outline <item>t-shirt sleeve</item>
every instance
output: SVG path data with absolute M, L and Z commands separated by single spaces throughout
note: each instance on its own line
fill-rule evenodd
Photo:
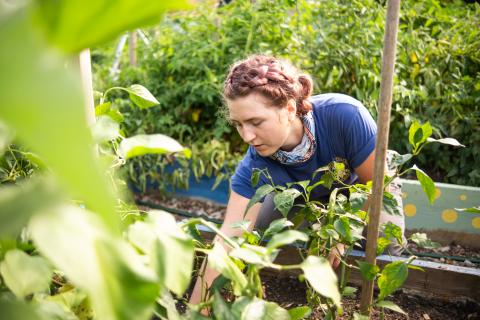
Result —
M 346 121 L 343 130 L 343 134 L 345 141 L 345 153 L 349 163 L 352 168 L 356 168 L 361 165 L 374 150 L 375 148 L 377 129 L 376 123 L 367 109 L 362 104 L 351 109 L 350 120 Z
M 239 163 L 234 174 L 231 179 L 231 189 L 238 194 L 246 198 L 251 199 L 255 193 L 255 189 L 251 185 L 252 165 L 249 153 L 242 159 Z

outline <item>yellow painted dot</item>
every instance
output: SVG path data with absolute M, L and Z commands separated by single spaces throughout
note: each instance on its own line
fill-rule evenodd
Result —
M 411 217 L 415 216 L 417 211 L 417 209 L 415 205 L 413 204 L 406 204 L 404 207 L 404 211 L 406 216 Z
M 402 198 L 405 199 L 407 198 L 408 194 L 407 192 L 402 192 Z
M 458 216 L 457 212 L 455 210 L 451 209 L 447 209 L 442 212 L 442 217 L 443 221 L 447 222 L 448 223 L 453 223 L 457 220 Z
M 467 198 L 467 196 L 465 195 L 461 195 L 459 196 L 460 200 L 465 201 Z
M 477 218 L 473 218 L 472 221 L 472 226 L 477 229 L 480 229 L 480 217 L 475 217 Z
M 442 193 L 440 189 L 438 188 L 436 188 L 435 193 L 435 199 L 438 199 L 441 195 Z

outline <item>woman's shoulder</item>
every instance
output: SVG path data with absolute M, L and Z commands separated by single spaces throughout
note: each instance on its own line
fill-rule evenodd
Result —
M 323 93 L 325 94 L 314 95 L 309 99 L 312 104 L 314 111 L 320 109 L 324 109 L 336 105 L 348 105 L 357 108 L 364 108 L 363 104 L 358 100 L 350 96 L 344 94 L 336 93 Z

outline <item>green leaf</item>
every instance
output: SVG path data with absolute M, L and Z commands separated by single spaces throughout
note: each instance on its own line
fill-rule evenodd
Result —
M 430 137 L 432 133 L 432 128 L 428 121 L 426 123 L 422 125 L 416 121 L 414 121 L 410 127 L 409 132 L 409 141 L 413 148 L 414 152 L 415 153 L 422 144 Z
M 362 315 L 356 312 L 355 312 L 353 316 L 353 320 L 368 320 L 370 319 L 369 316 Z
M 127 89 L 125 89 L 129 94 L 130 99 L 141 109 L 144 109 L 152 107 L 158 105 L 159 103 L 156 98 L 152 95 L 148 89 L 143 86 L 138 84 L 134 84 Z
M 304 180 L 302 181 L 298 181 L 290 183 L 287 183 L 287 187 L 289 188 L 294 185 L 298 185 L 301 186 L 304 191 L 308 189 L 307 188 L 309 185 L 310 181 L 308 180 Z
M 251 178 L 251 186 L 254 187 L 258 184 L 260 177 L 263 171 L 257 168 L 254 168 Z
M 392 159 L 390 163 L 392 165 L 395 167 L 398 167 L 404 164 L 410 160 L 413 156 L 411 153 L 400 155 L 398 152 L 394 151 L 393 154 Z
M 69 290 L 65 289 L 66 286 L 64 286 L 59 289 L 60 293 L 50 296 L 45 297 L 45 300 L 48 301 L 54 302 L 66 309 L 70 310 L 74 310 L 80 318 L 84 317 L 84 318 L 88 317 L 88 313 L 91 312 L 91 307 L 87 297 L 86 293 L 76 288 L 73 288 Z
M 402 212 L 401 212 L 396 198 L 391 193 L 384 191 L 383 196 L 383 207 L 386 212 L 391 215 L 402 216 Z
M 95 107 L 95 116 L 98 117 L 102 115 L 108 116 L 118 123 L 120 123 L 124 121 L 124 117 L 122 113 L 121 113 L 115 108 L 111 106 L 113 105 L 109 102 L 105 102 L 105 103 L 99 105 Z
M 359 290 L 355 287 L 345 286 L 342 292 L 342 296 L 349 296 L 354 297 L 356 292 Z
M 0 120 L 0 157 L 3 155 L 5 151 L 12 141 L 13 137 L 13 134 L 9 128 Z
M 37 213 L 50 208 L 59 203 L 62 199 L 61 195 L 52 182 L 44 179 L 39 180 L 34 178 L 16 185 L 4 186 L 0 187 L 0 235 L 7 235 L 15 237 L 19 234 L 21 230 L 27 223 L 29 218 L 33 215 Z
M 92 127 L 92 135 L 95 142 L 100 143 L 112 140 L 118 137 L 120 128 L 119 124 L 110 117 L 105 115 L 97 117 L 96 121 Z
M 343 237 L 345 241 L 350 242 L 352 241 L 352 237 L 351 230 L 350 221 L 347 217 L 343 216 L 340 217 L 334 221 L 334 227 L 337 232 Z
M 334 181 L 335 181 L 333 174 L 330 172 L 326 172 L 328 173 L 323 174 L 319 182 L 326 188 L 329 189 L 331 189 L 332 186 Z
M 251 221 L 247 220 L 240 220 L 242 221 L 237 221 L 230 224 L 230 228 L 235 229 L 239 229 L 243 230 L 243 231 L 248 233 L 249 232 L 248 228 L 251 223 Z
M 420 139 L 418 136 L 419 136 L 418 131 L 421 130 L 421 126 L 419 122 L 415 121 L 413 121 L 409 129 L 409 142 L 412 147 L 415 148 L 417 144 Z
M 322 257 L 308 256 L 306 260 L 300 265 L 304 273 L 307 280 L 318 293 L 325 297 L 332 299 L 332 300 L 338 308 L 341 308 L 341 298 L 339 290 L 338 291 L 337 277 L 330 265 L 326 259 Z
M 407 315 L 407 313 L 401 309 L 398 305 L 391 301 L 390 301 L 382 300 L 384 301 L 380 301 L 375 304 L 378 307 L 385 308 L 402 314 Z
M 349 200 L 351 205 L 352 210 L 355 211 L 361 210 L 364 206 L 368 198 L 368 194 L 361 192 L 353 192 L 349 194 L 351 195 L 350 196 Z
M 249 299 L 245 297 L 241 297 L 235 301 L 235 302 L 232 306 L 232 311 L 235 317 L 235 319 L 244 320 L 289 320 L 290 318 L 288 311 L 282 308 L 277 304 L 273 302 L 268 302 L 257 298 Z
M 188 9 L 188 1 L 119 1 L 111 2 L 107 0 L 89 1 L 72 0 L 59 3 L 53 0 L 35 2 L 36 23 L 42 27 L 49 40 L 66 52 L 78 52 L 85 48 L 94 47 L 114 38 L 124 31 L 159 21 L 163 13 L 168 10 Z
M 383 300 L 389 295 L 402 286 L 408 276 L 408 269 L 406 264 L 402 261 L 398 261 L 387 264 L 382 271 L 377 281 L 378 286 L 380 290 L 378 298 L 379 300 Z
M 7 286 L 17 297 L 21 299 L 28 295 L 39 292 L 48 291 L 53 271 L 51 267 L 44 258 L 37 256 L 32 257 L 20 250 L 11 250 L 6 253 L 5 258 L 0 265 L 0 272 Z
M 308 236 L 304 233 L 296 230 L 288 230 L 283 232 L 275 234 L 268 243 L 267 247 L 270 252 L 279 247 L 299 241 L 307 242 L 309 240 Z
M 391 241 L 387 238 L 383 237 L 379 237 L 377 241 L 377 245 L 376 254 L 377 256 L 382 254 L 387 248 L 391 243 Z
M 288 310 L 288 312 L 290 316 L 290 320 L 300 320 L 306 318 L 311 315 L 312 311 L 310 307 L 306 306 L 301 306 L 293 308 L 292 308 Z
M 263 235 L 263 238 L 267 238 L 272 235 L 277 233 L 285 228 L 293 226 L 293 223 L 285 218 L 280 218 L 282 219 L 273 220 L 275 221 L 271 222 L 269 226 Z
M 380 268 L 376 265 L 369 264 L 369 263 L 357 260 L 357 264 L 358 264 L 363 278 L 370 281 L 375 279 L 377 275 L 380 271 Z
M 234 315 L 230 310 L 227 304 L 223 299 L 219 292 L 215 290 L 214 295 L 214 299 L 213 308 L 214 314 L 216 319 L 232 320 L 236 320 L 235 316 Z
M 441 246 L 439 243 L 435 242 L 428 238 L 426 233 L 415 233 L 411 235 L 410 240 L 417 244 L 419 246 L 423 248 L 429 249 L 433 249 L 437 248 Z
M 122 239 L 108 231 L 101 220 L 96 215 L 76 207 L 66 206 L 33 217 L 30 222 L 29 229 L 35 244 L 39 251 L 61 270 L 74 285 L 86 291 L 91 302 L 96 315 L 100 319 L 146 319 L 152 314 L 154 301 L 160 289 L 157 278 L 153 270 L 147 268 L 138 253 Z
M 36 309 L 32 304 L 28 304 L 22 301 L 17 300 L 13 299 L 9 300 L 3 298 L 0 302 L 0 319 L 22 320 L 26 319 L 31 320 L 48 320 L 41 317 Z
M 216 177 L 213 185 L 211 189 L 212 191 L 216 189 L 220 184 L 223 181 L 228 179 L 224 173 L 219 173 Z
M 403 243 L 403 234 L 402 229 L 398 226 L 391 222 L 388 222 L 382 225 L 383 229 L 383 233 L 384 233 L 386 238 L 390 240 L 393 239 L 397 240 L 399 244 Z
M 248 285 L 246 277 L 233 261 L 230 259 L 225 250 L 220 244 L 216 243 L 213 248 L 208 255 L 208 260 L 212 267 L 218 271 L 224 276 L 232 281 L 234 292 L 237 296 L 241 295 Z
M 272 186 L 267 184 L 260 186 L 256 191 L 254 196 L 249 201 L 244 215 L 248 212 L 251 207 L 262 199 L 267 195 L 274 191 L 276 189 Z
M 480 214 L 480 206 L 476 207 L 464 208 L 455 208 L 455 210 L 467 213 Z
M 75 313 L 58 303 L 51 301 L 47 300 L 43 300 L 36 304 L 36 310 L 42 320 L 77 320 L 79 319 Z
M 154 312 L 160 319 L 177 320 L 183 320 L 184 318 L 180 316 L 180 315 L 176 308 L 176 302 L 169 291 L 167 289 L 163 289 L 159 295 L 156 301 L 159 308 L 156 308 Z M 188 319 L 193 319 L 192 317 Z
M 189 158 L 189 150 L 183 147 L 175 140 L 162 134 L 153 134 L 151 135 L 138 135 L 122 140 L 120 144 L 119 151 L 120 156 L 126 159 L 147 154 L 165 154 L 177 152 L 183 152 Z
M 320 230 L 320 234 L 319 234 L 322 239 L 327 239 L 330 237 L 335 240 L 339 240 L 340 237 L 337 231 L 334 230 L 332 225 L 328 225 L 326 226 L 322 226 Z
M 423 171 L 415 165 L 410 169 L 416 171 L 416 175 L 421 185 L 423 190 L 427 196 L 429 200 L 430 204 L 433 204 L 435 200 L 435 185 L 432 179 Z
M 295 198 L 296 198 L 302 194 L 297 189 L 287 189 L 275 195 L 274 199 L 275 209 L 279 210 L 285 218 L 286 218 L 289 212 L 293 206 L 294 204 Z
M 234 248 L 229 254 L 230 256 L 235 258 L 240 259 L 250 264 L 258 265 L 262 266 L 266 266 L 266 263 L 262 256 L 263 255 L 260 255 L 256 252 L 248 248 L 243 247 L 241 248 Z
M 81 78 L 79 72 L 65 66 L 72 65 L 67 58 L 57 55 L 56 51 L 48 49 L 38 36 L 38 27 L 30 19 L 28 14 L 20 10 L 14 14 L 3 18 L 0 30 L 0 71 L 0 106 L 0 117 L 16 134 L 20 142 L 41 157 L 74 198 L 85 202 L 87 206 L 102 216 L 109 228 L 119 231 L 119 220 L 115 210 L 115 201 L 112 190 L 106 179 L 103 169 L 92 152 L 93 142 L 86 118 Z M 59 3 L 48 2 L 53 5 L 48 12 L 55 15 Z M 83 9 L 78 12 L 91 12 Z M 73 22 L 65 20 L 64 24 Z M 70 38 L 74 42 L 78 39 Z
M 194 256 L 194 243 L 177 224 L 173 216 L 169 213 L 157 210 L 150 210 L 144 222 L 137 222 L 129 227 L 128 233 L 128 237 L 131 242 L 149 256 L 150 263 L 157 272 L 158 276 L 168 289 L 180 296 L 181 296 L 188 287 L 193 266 Z
M 457 141 L 456 139 L 452 138 L 446 138 L 438 139 L 428 138 L 427 140 L 428 142 L 445 144 L 458 147 L 464 147 L 466 146 L 462 144 Z

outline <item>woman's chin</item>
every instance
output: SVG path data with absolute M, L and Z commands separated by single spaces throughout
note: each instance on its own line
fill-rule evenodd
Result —
M 273 149 L 264 145 L 260 145 L 262 146 L 254 147 L 257 153 L 263 157 L 268 157 L 274 154 L 275 152 L 275 150 L 271 150 Z

